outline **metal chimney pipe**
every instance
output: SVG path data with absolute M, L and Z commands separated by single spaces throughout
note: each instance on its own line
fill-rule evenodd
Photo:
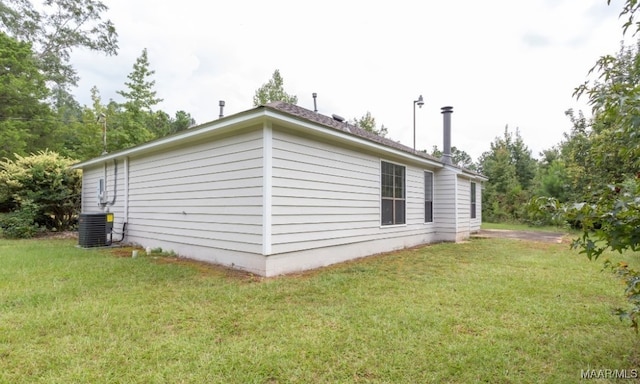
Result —
M 453 107 L 449 106 L 441 107 L 441 112 L 443 115 L 443 150 L 442 161 L 446 164 L 452 164 L 451 143 L 451 115 L 453 112 Z
M 313 101 L 314 99 L 314 112 L 318 112 L 317 108 L 317 104 L 316 100 L 317 96 L 317 93 L 313 92 L 315 93 L 312 93 Z
M 220 99 L 219 104 L 220 109 L 219 118 L 220 118 L 224 117 L 223 110 L 225 105 L 225 101 L 221 100 Z

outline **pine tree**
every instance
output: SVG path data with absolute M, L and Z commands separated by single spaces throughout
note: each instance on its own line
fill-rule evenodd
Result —
M 297 96 L 286 93 L 283 86 L 284 81 L 278 69 L 276 69 L 273 74 L 271 79 L 256 90 L 253 100 L 253 105 L 256 106 L 262 105 L 277 101 L 282 101 L 291 104 L 297 104 Z

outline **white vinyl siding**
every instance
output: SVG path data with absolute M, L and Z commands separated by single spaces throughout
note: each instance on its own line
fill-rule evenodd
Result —
M 157 242 L 168 244 L 191 245 L 261 254 L 262 247 L 262 130 L 199 144 L 193 144 L 148 155 L 142 158 L 132 158 L 129 162 L 129 211 L 128 242 L 151 245 Z M 93 168 L 83 179 L 83 192 L 88 191 L 90 195 L 83 194 L 83 210 L 98 211 L 97 203 L 90 198 L 91 191 L 95 193 L 99 176 Z M 118 204 L 122 204 L 123 185 L 119 181 L 118 192 Z M 116 212 L 116 223 L 121 215 Z M 88 207 L 95 202 L 95 208 Z
M 250 133 L 178 149 L 166 154 L 160 153 L 140 159 L 132 159 L 130 168 L 129 215 L 132 225 L 129 232 L 131 240 L 148 243 L 153 239 L 254 253 L 262 253 L 262 130 Z
M 458 232 L 465 232 L 469 230 L 470 222 L 470 182 L 467 178 L 458 177 L 457 197 L 458 207 Z
M 429 234 L 433 231 L 425 230 L 422 224 L 423 187 L 422 170 L 410 167 L 406 168 L 407 207 L 407 226 L 381 228 L 381 194 L 380 183 L 381 161 L 379 157 L 298 136 L 274 128 L 273 154 L 272 227 L 272 254 L 383 239 L 398 239 Z
M 434 222 L 436 223 L 439 240 L 446 241 L 453 241 L 457 228 L 456 206 L 455 195 L 457 178 L 455 173 L 445 168 L 440 170 L 435 173 L 434 192 L 434 200 L 437 202 L 434 206 Z

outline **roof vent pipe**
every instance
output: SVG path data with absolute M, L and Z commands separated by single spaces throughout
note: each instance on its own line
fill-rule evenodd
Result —
M 317 93 L 313 92 L 315 93 L 312 93 L 313 100 L 314 104 L 314 112 L 318 112 L 316 99 L 317 97 Z
M 220 99 L 219 104 L 220 109 L 219 118 L 225 117 L 224 116 L 223 110 L 225 105 L 225 101 L 221 100 Z
M 446 164 L 452 164 L 451 143 L 451 115 L 453 112 L 453 107 L 449 106 L 441 107 L 441 112 L 443 115 L 443 153 L 441 161 Z

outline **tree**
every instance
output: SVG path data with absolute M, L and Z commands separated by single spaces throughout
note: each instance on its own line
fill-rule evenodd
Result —
M 175 113 L 175 117 L 171 123 L 171 133 L 179 132 L 187 129 L 197 124 L 195 120 L 189 113 L 181 110 Z
M 587 173 L 596 173 L 602 177 L 601 184 L 594 184 L 593 199 L 575 204 L 567 209 L 567 218 L 582 225 L 582 235 L 571 244 L 592 259 L 597 259 L 607 250 L 620 252 L 640 250 L 640 147 L 640 89 L 637 85 L 640 79 L 640 42 L 634 47 L 622 48 L 617 56 L 603 55 L 591 70 L 598 77 L 593 81 L 588 81 L 578 87 L 574 93 L 577 97 L 586 96 L 592 108 L 593 116 L 589 130 L 585 130 L 587 154 L 592 160 L 592 166 L 587 169 Z M 640 324 L 640 272 L 623 261 L 616 263 L 607 260 L 604 264 L 626 282 L 625 294 L 630 305 L 627 309 L 618 308 L 617 313 L 622 319 L 629 319 L 637 332 Z M 630 26 L 635 26 L 636 32 L 640 31 L 640 23 L 635 21 L 635 15 L 640 7 L 638 0 L 626 0 L 620 16 L 629 17 L 623 28 L 624 34 Z
M 163 112 L 153 113 L 152 108 L 163 100 L 156 97 L 156 92 L 153 88 L 156 82 L 149 78 L 156 73 L 150 67 L 146 47 L 134 63 L 132 72 L 126 77 L 130 80 L 125 82 L 126 90 L 117 91 L 118 94 L 124 97 L 125 101 L 121 104 L 110 102 L 106 108 L 104 124 L 108 124 L 107 129 L 107 143 L 109 151 L 131 147 L 151 140 L 156 137 L 166 135 L 169 131 L 169 116 Z
M 77 74 L 70 62 L 72 49 L 83 48 L 104 53 L 108 55 L 115 55 L 117 51 L 117 34 L 114 26 L 110 20 L 102 21 L 102 15 L 108 8 L 101 1 L 91 0 L 44 0 L 42 6 L 36 8 L 29 0 L 1 0 L 0 5 L 0 30 L 20 41 L 31 43 L 36 54 L 35 57 L 39 68 L 47 81 L 52 83 L 52 89 L 57 88 L 62 92 L 66 92 L 70 86 L 76 86 L 78 78 Z
M 271 79 L 256 90 L 253 100 L 253 105 L 256 106 L 268 104 L 269 102 L 282 101 L 291 104 L 297 104 L 297 96 L 286 93 L 283 86 L 284 82 L 278 69 L 276 69 L 273 74 Z
M 550 197 L 554 198 L 563 203 L 569 201 L 571 190 L 569 189 L 567 171 L 564 161 L 560 159 L 553 159 L 551 162 L 540 167 L 535 182 L 536 186 L 535 195 L 537 196 Z
M 525 144 L 517 128 L 516 127 L 515 139 L 507 140 L 509 151 L 510 149 L 512 160 L 516 169 L 516 176 L 523 190 L 528 190 L 531 186 L 537 170 L 537 161 L 532 156 L 531 150 Z M 507 139 L 508 132 L 508 128 L 505 128 L 505 139 Z
M 537 164 L 536 160 L 531 157 L 531 152 L 525 144 L 517 129 L 514 136 L 506 126 L 502 137 L 497 137 L 491 144 L 491 150 L 482 154 L 478 162 L 481 173 L 487 176 L 489 180 L 486 184 L 486 188 L 483 194 L 483 216 L 489 221 L 523 220 L 523 209 L 524 205 L 529 198 L 530 192 L 536 172 Z
M 452 162 L 458 166 L 468 169 L 472 170 L 476 170 L 477 167 L 470 155 L 466 151 L 458 149 L 456 146 L 451 146 L 451 154 Z M 439 149 L 437 145 L 434 145 L 431 152 L 431 155 L 437 158 L 442 158 L 443 155 L 441 150 Z
M 522 203 L 526 198 L 516 176 L 516 170 L 515 166 L 512 162 L 511 155 L 507 147 L 503 145 L 492 145 L 492 153 L 482 155 L 480 162 L 482 169 L 482 173 L 489 179 L 482 194 L 482 199 L 483 217 L 486 221 L 493 222 L 500 222 L 516 220 L 519 218 L 518 210 Z
M 49 93 L 45 83 L 45 78 L 40 74 L 29 43 L 20 42 L 0 32 L 0 86 L 0 158 L 14 158 L 14 154 L 25 155 L 28 150 L 33 150 L 41 139 L 45 137 L 51 128 L 53 120 L 51 110 L 45 101 Z
M 151 112 L 154 106 L 164 100 L 156 97 L 157 92 L 153 89 L 155 85 L 155 80 L 149 80 L 156 72 L 150 69 L 150 65 L 146 48 L 144 48 L 141 54 L 136 60 L 133 66 L 133 71 L 126 77 L 130 80 L 124 83 L 128 90 L 124 91 L 117 91 L 117 93 L 125 98 L 125 108 L 129 111 L 137 113 L 142 111 L 145 112 Z
M 628 18 L 623 27 L 623 34 L 626 34 L 628 28 L 635 25 L 636 33 L 640 30 L 640 22 L 635 21 L 635 15 L 640 7 L 640 2 L 637 0 L 626 0 L 622 10 L 618 17 L 626 16 Z M 607 4 L 610 6 L 611 0 L 607 0 Z
M 350 123 L 359 127 L 367 131 L 375 134 L 382 137 L 386 136 L 389 130 L 382 124 L 380 128 L 378 128 L 375 119 L 368 110 L 365 115 L 360 118 L 353 118 Z

